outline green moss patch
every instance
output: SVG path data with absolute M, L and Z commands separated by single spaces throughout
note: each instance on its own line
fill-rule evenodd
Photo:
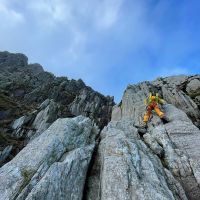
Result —
M 22 168 L 21 173 L 23 177 L 23 182 L 20 188 L 20 192 L 27 186 L 33 176 L 35 172 L 33 170 L 27 169 L 23 169 Z

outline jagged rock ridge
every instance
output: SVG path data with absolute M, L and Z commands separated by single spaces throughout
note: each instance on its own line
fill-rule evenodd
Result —
M 110 115 L 111 109 L 113 105 L 113 97 L 105 97 L 99 93 L 94 91 L 90 87 L 86 86 L 84 82 L 80 78 L 78 81 L 74 80 L 69 80 L 65 77 L 56 77 L 52 74 L 44 71 L 42 67 L 38 64 L 28 64 L 28 58 L 22 54 L 11 54 L 7 52 L 0 52 L 0 70 L 1 68 L 0 78 L 1 102 L 5 104 L 17 107 L 15 104 L 21 103 L 23 107 L 28 104 L 28 109 L 32 106 L 35 108 L 35 106 L 40 104 L 47 99 L 52 99 L 62 107 L 60 110 L 60 117 L 66 117 L 75 116 L 80 114 L 90 116 L 102 128 L 110 119 Z M 6 115 L 10 115 L 9 110 L 2 111 L 4 105 L 1 105 L 1 110 L 0 119 L 6 118 Z
M 22 54 L 14 54 L 7 52 L 0 52 L 0 132 L 0 166 L 7 161 L 13 158 L 27 143 L 34 135 L 38 135 L 48 128 L 57 118 L 74 117 L 80 115 L 86 116 L 93 120 L 99 127 L 101 129 L 110 121 L 112 108 L 114 104 L 113 97 L 106 97 L 95 91 L 84 83 L 81 79 L 77 80 L 70 80 L 65 77 L 56 77 L 52 74 L 44 71 L 41 65 L 37 64 L 28 64 L 28 58 Z

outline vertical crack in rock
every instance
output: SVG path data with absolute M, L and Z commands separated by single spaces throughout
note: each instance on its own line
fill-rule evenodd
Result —
M 91 200 L 95 199 L 96 200 L 100 200 L 100 166 L 101 168 L 99 161 L 99 147 L 101 139 L 100 136 L 100 131 L 96 138 L 95 146 L 90 163 L 88 169 L 85 184 L 83 193 L 83 197 L 82 200 Z

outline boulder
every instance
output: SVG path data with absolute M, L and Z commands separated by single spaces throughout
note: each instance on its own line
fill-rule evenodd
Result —
M 200 94 L 200 80 L 198 79 L 194 79 L 192 80 L 187 84 L 186 91 L 187 91 L 189 95 L 194 96 L 196 96 Z

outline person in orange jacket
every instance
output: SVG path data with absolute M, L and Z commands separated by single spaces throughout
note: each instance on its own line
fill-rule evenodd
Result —
M 149 97 L 145 100 L 145 105 L 147 106 L 146 108 L 147 110 L 145 114 L 144 113 L 144 117 L 143 121 L 146 125 L 151 115 L 152 110 L 155 110 L 156 114 L 162 119 L 164 117 L 164 113 L 160 110 L 159 105 L 159 104 L 162 105 L 164 104 L 164 100 L 159 97 L 158 93 L 155 94 L 157 95 L 150 93 Z

